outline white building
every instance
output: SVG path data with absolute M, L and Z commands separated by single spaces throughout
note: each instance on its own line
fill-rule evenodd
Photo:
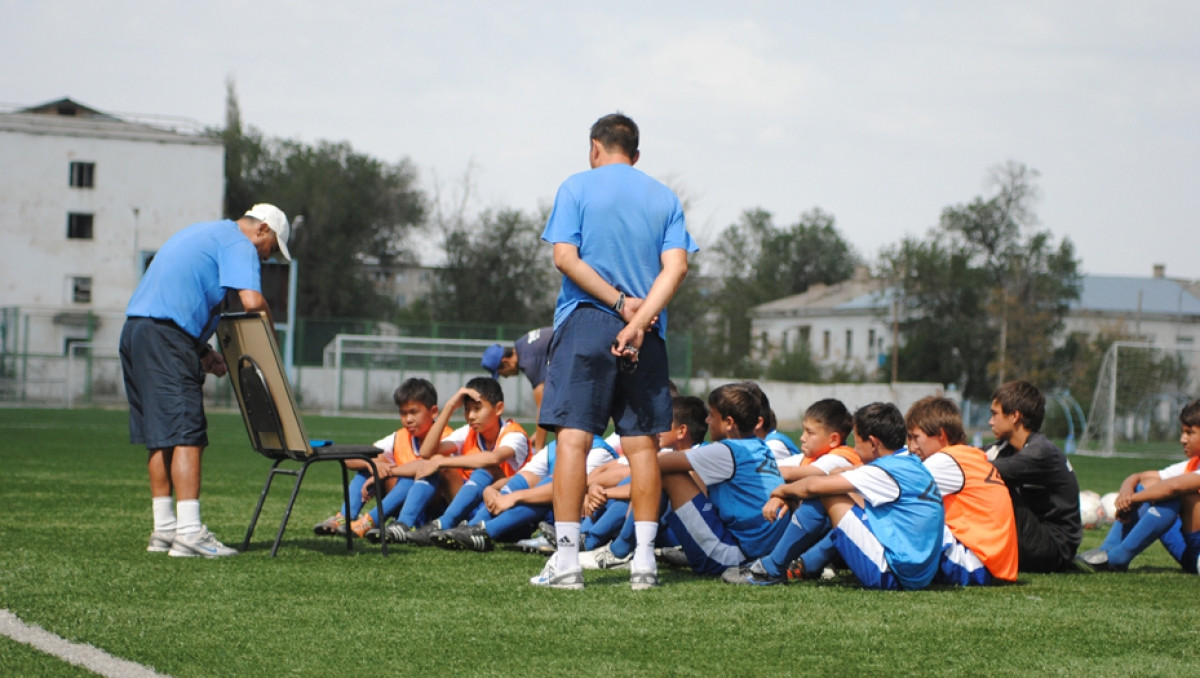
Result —
M 861 371 L 872 377 L 892 346 L 891 296 L 881 280 L 869 277 L 865 268 L 860 268 L 852 279 L 833 285 L 815 285 L 804 293 L 761 304 L 750 311 L 756 358 L 766 361 L 806 344 L 813 359 L 821 366 Z M 1196 345 L 1200 340 L 1200 302 L 1192 282 L 1167 278 L 1163 267 L 1155 265 L 1152 277 L 1131 277 L 1088 275 L 1082 277 L 1079 300 L 1072 302 L 1064 320 L 1063 338 L 1073 333 L 1094 337 L 1102 333 L 1115 334 L 1168 347 L 1175 344 Z
M 12 112 L 0 112 L 0 272 L 0 349 L 7 353 L 63 355 L 72 343 L 86 341 L 113 348 L 117 344 L 126 305 L 151 255 L 175 232 L 189 224 L 221 217 L 224 191 L 224 150 L 221 140 L 204 134 L 194 122 L 181 132 L 178 124 L 148 123 L 106 114 L 66 99 Z

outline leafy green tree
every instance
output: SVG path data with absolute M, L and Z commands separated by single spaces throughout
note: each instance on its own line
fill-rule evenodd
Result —
M 375 257 L 385 263 L 409 255 L 404 246 L 406 234 L 425 219 L 425 198 L 417 186 L 416 170 L 407 159 L 391 164 L 355 151 L 349 144 L 320 141 L 312 145 L 295 140 L 269 139 L 253 128 L 243 131 L 232 81 L 228 85 L 226 129 L 222 132 L 226 146 L 226 214 L 237 218 L 255 202 L 272 202 L 293 218 L 304 216 L 303 223 L 293 231 L 288 247 L 299 266 L 297 309 L 300 316 L 382 318 L 394 313 L 395 303 L 377 292 L 361 265 L 362 257 Z
M 932 230 L 923 241 L 910 238 L 882 253 L 882 266 L 897 291 L 903 339 L 897 371 L 901 379 L 926 379 L 959 384 L 967 397 L 987 397 L 996 384 L 1018 377 L 1048 386 L 1060 383 L 1060 364 L 1056 364 L 1054 344 L 1071 301 L 1078 298 L 1079 273 L 1073 245 L 1067 238 L 1057 243 L 1049 231 L 1036 230 L 1037 171 L 1011 161 L 992 170 L 995 195 L 944 209 L 938 228 Z
M 751 358 L 751 324 L 748 312 L 751 307 L 775 299 L 804 292 L 814 283 L 832 284 L 850 278 L 858 260 L 849 244 L 836 229 L 833 216 L 816 208 L 801 215 L 797 223 L 781 228 L 775 225 L 771 213 L 761 209 L 746 210 L 738 222 L 727 227 L 720 236 L 721 246 L 714 251 L 713 259 L 722 279 L 720 287 L 711 297 L 711 305 L 718 321 L 701 330 L 707 335 L 700 343 L 705 349 L 696 353 L 696 367 L 717 374 L 735 374 L 748 377 L 758 377 L 763 367 Z
M 432 306 L 436 320 L 484 323 L 525 324 L 531 328 L 552 323 L 558 281 L 549 248 L 540 239 L 546 215 L 531 216 L 514 209 L 483 212 L 477 220 L 454 223 L 444 233 L 443 246 L 447 259 L 446 265 L 438 272 L 432 296 L 437 302 Z

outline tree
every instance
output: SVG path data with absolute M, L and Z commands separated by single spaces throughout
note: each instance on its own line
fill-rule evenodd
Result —
M 437 303 L 433 305 L 434 318 L 438 320 L 506 324 L 523 324 L 533 327 L 550 324 L 553 318 L 556 286 L 551 251 L 539 240 L 546 215 L 530 216 L 512 208 L 495 211 L 484 211 L 476 221 L 453 224 L 445 231 L 443 242 L 447 263 L 438 273 L 432 294 Z
M 716 325 L 696 329 L 708 335 L 700 343 L 705 349 L 696 351 L 696 366 L 712 373 L 735 374 L 750 377 L 758 376 L 762 367 L 751 359 L 751 345 L 749 309 L 757 304 L 806 291 L 814 283 L 832 284 L 850 278 L 858 261 L 849 245 L 837 230 L 833 216 L 816 208 L 801 215 L 797 222 L 785 228 L 775 226 L 771 213 L 759 208 L 745 211 L 738 222 L 727 227 L 720 236 L 721 247 L 715 250 L 712 258 L 722 278 L 720 287 L 711 297 L 710 306 L 714 308 L 719 321 Z
M 1046 385 L 1058 383 L 1054 344 L 1071 301 L 1078 298 L 1079 273 L 1072 243 L 1067 238 L 1056 244 L 1051 232 L 1035 230 L 1037 220 L 1033 205 L 1038 195 L 1036 171 L 1012 161 L 992 169 L 991 182 L 997 188 L 994 196 L 943 209 L 939 227 L 930 231 L 924 242 L 910 238 L 883 253 L 882 264 L 899 295 L 904 335 L 898 368 L 902 379 L 931 379 L 960 385 L 968 397 L 986 397 L 995 385 L 1016 376 Z
M 269 139 L 253 128 L 243 131 L 232 81 L 228 82 L 226 128 L 222 133 L 226 147 L 226 214 L 236 218 L 256 202 L 273 202 L 293 218 L 304 216 L 304 223 L 293 231 L 288 247 L 299 265 L 300 274 L 297 295 L 297 312 L 306 317 L 385 318 L 395 310 L 394 302 L 377 292 L 360 263 L 364 256 L 375 257 L 385 263 L 410 256 L 404 246 L 406 233 L 425 219 L 425 198 L 418 188 L 415 169 L 407 159 L 391 164 L 357 152 L 348 143 L 320 141 L 313 146 L 296 140 Z

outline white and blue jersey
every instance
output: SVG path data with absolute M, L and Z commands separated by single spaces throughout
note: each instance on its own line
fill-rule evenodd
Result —
M 865 499 L 864 511 L 869 528 L 884 549 L 884 557 L 889 567 L 905 589 L 918 589 L 926 587 L 938 570 L 944 527 L 944 509 L 941 495 L 931 474 L 916 455 L 904 451 L 882 457 L 861 467 L 846 472 L 842 477 L 851 482 Z
M 786 527 L 786 521 L 767 522 L 762 513 L 762 508 L 769 498 L 771 491 L 784 483 L 773 455 L 764 441 L 756 438 L 739 439 L 727 439 L 720 442 L 696 447 L 686 451 L 689 462 L 694 470 L 707 487 L 708 497 L 725 528 L 733 535 L 744 555 L 749 558 L 755 558 L 770 550 Z
M 800 449 L 791 438 L 777 430 L 773 430 L 766 435 L 764 439 L 773 453 L 777 461 L 803 455 Z

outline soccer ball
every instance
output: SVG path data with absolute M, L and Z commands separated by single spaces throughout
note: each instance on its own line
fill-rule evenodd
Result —
M 1104 519 L 1107 524 L 1113 524 L 1117 518 L 1117 511 L 1115 503 L 1118 493 L 1116 492 L 1111 492 L 1101 496 L 1101 505 L 1104 512 Z
M 1094 491 L 1088 490 L 1080 492 L 1080 508 L 1082 525 L 1086 529 L 1094 529 L 1104 522 L 1105 517 L 1100 495 Z

